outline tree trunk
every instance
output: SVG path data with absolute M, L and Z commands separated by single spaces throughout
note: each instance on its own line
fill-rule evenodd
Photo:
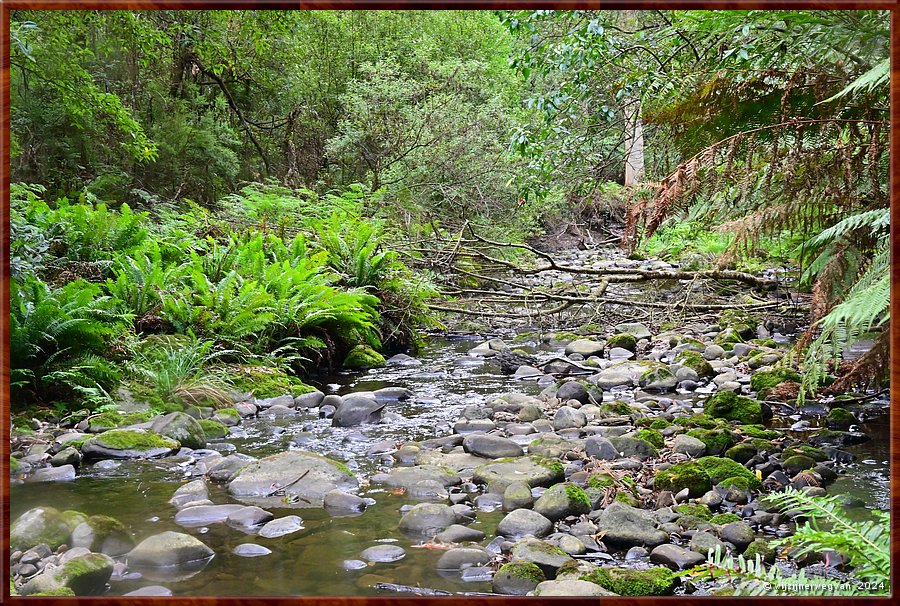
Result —
M 644 143 L 640 113 L 640 101 L 636 101 L 626 109 L 625 118 L 626 118 L 625 149 L 626 154 L 624 182 L 625 186 L 637 184 L 644 178 Z

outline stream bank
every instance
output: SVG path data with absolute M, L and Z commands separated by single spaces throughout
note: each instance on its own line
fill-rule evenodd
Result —
M 379 368 L 313 377 L 319 393 L 269 399 L 241 398 L 231 415 L 211 410 L 191 411 L 226 422 L 226 435 L 186 449 L 182 443 L 156 457 L 132 457 L 96 448 L 100 434 L 37 423 L 33 434 L 14 439 L 21 458 L 12 486 L 13 570 L 18 590 L 76 588 L 83 594 L 123 595 L 136 592 L 182 595 L 378 595 L 388 583 L 441 591 L 516 594 L 537 590 L 542 594 L 714 593 L 717 586 L 691 582 L 679 572 L 703 560 L 710 545 L 745 554 L 749 548 L 769 557 L 765 542 L 791 533 L 794 522 L 780 512 L 768 510 L 759 496 L 785 484 L 819 493 L 845 495 L 849 509 L 887 508 L 887 399 L 874 397 L 843 407 L 811 404 L 799 410 L 759 393 L 783 385 L 782 375 L 770 373 L 794 335 L 769 330 L 741 314 L 722 314 L 721 323 L 685 322 L 661 331 L 656 322 L 601 325 L 577 334 L 500 326 L 494 335 L 447 335 L 431 338 L 415 358 L 398 356 Z M 171 542 L 148 557 L 147 539 L 179 535 L 196 558 L 171 560 Z M 109 559 L 94 558 L 95 575 L 60 574 L 69 560 L 104 551 Z M 687 485 L 672 470 L 703 463 L 699 486 Z M 528 362 L 507 375 L 497 363 L 514 350 Z M 832 561 L 803 563 L 832 575 Z M 136 425 L 137 430 L 164 427 L 157 418 Z M 656 485 L 661 473 L 670 479 L 665 490 Z M 117 526 L 92 516 L 112 516 Z

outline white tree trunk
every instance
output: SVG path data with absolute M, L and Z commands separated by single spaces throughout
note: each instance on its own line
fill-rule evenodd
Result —
M 644 178 L 644 144 L 640 114 L 640 102 L 638 101 L 626 108 L 625 119 L 625 153 L 626 157 L 624 182 L 626 186 L 638 183 Z

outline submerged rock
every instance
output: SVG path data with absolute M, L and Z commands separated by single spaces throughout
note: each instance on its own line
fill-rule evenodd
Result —
M 126 562 L 129 567 L 177 567 L 211 559 L 214 554 L 213 550 L 194 537 L 183 533 L 168 531 L 147 537 L 126 555 Z

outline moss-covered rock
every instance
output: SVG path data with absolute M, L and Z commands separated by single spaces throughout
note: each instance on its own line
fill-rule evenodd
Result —
M 81 448 L 86 457 L 101 458 L 147 458 L 167 455 L 177 450 L 180 446 L 177 441 L 167 438 L 153 432 L 140 430 L 115 429 L 103 433 L 86 441 Z
M 760 438 L 770 440 L 778 438 L 781 435 L 778 431 L 766 429 L 763 425 L 749 424 L 751 425 L 742 425 L 736 429 L 738 432 L 743 434 L 752 438 Z
M 343 367 L 353 369 L 368 369 L 383 366 L 385 362 L 385 358 L 371 347 L 367 345 L 357 345 L 348 353 L 343 362 Z
M 601 473 L 592 474 L 588 479 L 587 485 L 593 488 L 601 489 L 616 485 L 615 479 L 610 474 L 601 472 Z
M 710 523 L 716 525 L 723 525 L 741 520 L 740 516 L 736 514 L 728 512 L 729 513 L 722 513 L 712 516 L 709 520 Z
M 676 494 L 687 487 L 689 491 L 689 496 L 694 498 L 702 496 L 712 488 L 710 476 L 698 462 L 688 461 L 679 463 L 657 473 L 654 480 L 654 488 L 661 490 L 668 490 Z
M 305 384 L 301 380 L 278 369 L 264 366 L 242 365 L 232 365 L 225 368 L 229 377 L 236 390 L 240 392 L 251 393 L 257 398 L 263 399 L 276 397 L 288 394 L 296 396 L 315 391 L 315 388 Z
M 725 451 L 724 456 L 741 464 L 745 464 L 757 454 L 757 448 L 751 443 L 743 442 L 745 443 L 738 444 Z
M 715 371 L 709 363 L 701 354 L 691 350 L 685 350 L 676 355 L 675 362 L 695 371 L 699 377 L 711 377 L 715 375 Z
M 53 550 L 68 542 L 71 530 L 63 516 L 57 509 L 50 507 L 39 507 L 27 511 L 23 514 L 10 526 L 10 549 L 24 551 L 42 543 L 46 544 Z
M 625 490 L 618 490 L 615 495 L 614 501 L 623 503 L 632 507 L 640 508 L 642 504 L 639 498 L 629 491 Z
M 697 459 L 697 464 L 706 472 L 710 479 L 714 484 L 718 484 L 727 479 L 736 477 L 746 479 L 748 488 L 755 489 L 760 489 L 762 486 L 762 482 L 755 474 L 740 464 L 730 459 L 710 456 Z
M 719 392 L 707 400 L 704 406 L 704 412 L 710 417 L 736 421 L 743 425 L 750 424 L 761 424 L 763 420 L 763 411 L 761 403 L 750 398 L 738 395 L 732 392 Z
M 654 429 L 642 429 L 635 433 L 635 437 L 644 440 L 648 442 L 657 448 L 662 448 L 664 445 L 664 437 L 660 432 Z
M 785 368 L 778 368 L 768 371 L 759 371 L 753 374 L 751 378 L 751 388 L 757 392 L 759 398 L 765 398 L 769 390 L 786 381 L 799 383 L 801 380 L 800 374 L 793 370 Z
M 694 516 L 707 521 L 713 516 L 708 506 L 701 504 L 689 503 L 685 503 L 675 507 L 674 510 L 679 513 L 686 515 Z
M 753 562 L 758 556 L 764 563 L 773 564 L 776 558 L 776 553 L 774 548 L 770 546 L 768 541 L 761 539 L 757 539 L 748 545 L 743 554 L 744 558 Z
M 816 461 L 810 457 L 802 455 L 796 455 L 787 458 L 782 461 L 782 466 L 785 472 L 789 475 L 795 475 L 800 472 L 815 467 Z
M 653 429 L 658 431 L 666 428 L 672 425 L 670 421 L 660 418 L 656 418 L 658 419 L 653 419 L 649 426 L 650 429 Z
M 815 447 L 804 444 L 793 446 L 784 449 L 782 453 L 782 458 L 786 458 L 799 455 L 805 456 L 811 458 L 817 462 L 823 462 L 829 459 L 823 450 Z
M 14 474 L 18 473 L 21 468 L 21 464 L 17 458 L 10 456 L 9 460 L 10 470 L 10 474 Z
M 609 338 L 606 344 L 606 348 L 609 349 L 616 347 L 623 348 L 632 352 L 636 351 L 637 340 L 634 335 L 627 333 L 618 333 Z
M 601 417 L 606 416 L 630 416 L 634 411 L 628 403 L 621 400 L 615 400 L 615 401 L 603 403 L 599 408 L 598 413 Z
M 200 419 L 198 422 L 204 433 L 207 439 L 216 439 L 225 437 L 228 433 L 228 428 L 223 424 L 210 419 Z
M 533 590 L 537 585 L 546 580 L 546 576 L 539 566 L 531 562 L 521 561 L 512 561 L 505 564 L 495 573 L 492 583 L 494 593 L 505 595 L 524 595 Z
M 858 420 L 854 414 L 842 408 L 832 408 L 829 412 L 826 418 L 826 423 L 827 427 L 832 429 L 847 430 L 852 425 L 858 423 Z
M 678 577 L 667 568 L 659 567 L 644 569 L 637 569 L 601 567 L 586 575 L 584 575 L 579 579 L 594 583 L 616 594 L 623 596 L 650 596 L 671 595 L 678 583 Z
M 729 309 L 722 312 L 719 318 L 719 326 L 724 329 L 730 327 L 743 325 L 749 327 L 751 331 L 755 331 L 759 324 L 759 320 L 745 311 L 738 309 Z
M 734 440 L 729 432 L 721 430 L 701 429 L 695 429 L 687 432 L 687 435 L 700 440 L 706 446 L 708 454 L 715 455 L 722 454 L 734 444 Z
M 713 429 L 722 425 L 722 421 L 714 419 L 705 414 L 701 413 L 677 419 L 678 424 L 684 427 L 691 428 Z

